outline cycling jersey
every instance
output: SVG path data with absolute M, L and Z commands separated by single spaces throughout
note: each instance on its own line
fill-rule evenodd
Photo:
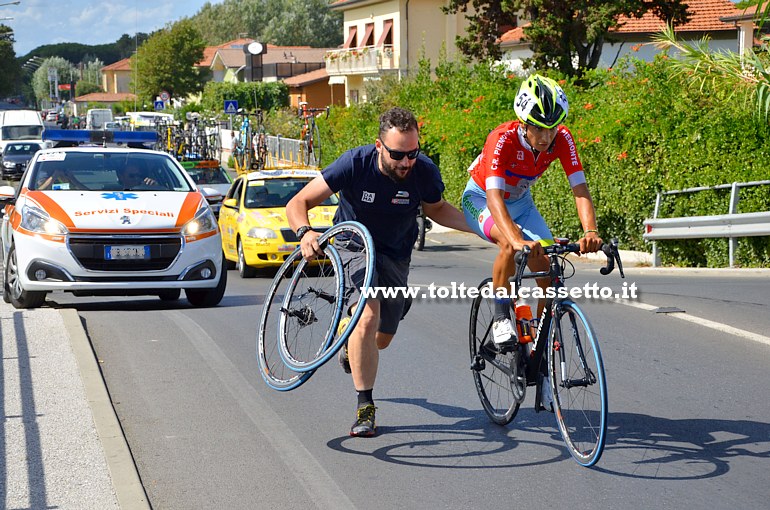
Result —
M 474 181 L 482 190 L 497 189 L 504 189 L 504 200 L 511 201 L 521 198 L 528 189 L 543 173 L 554 160 L 559 159 L 572 187 L 586 182 L 583 170 L 571 132 L 563 125 L 558 126 L 555 139 L 548 151 L 539 153 L 536 159 L 532 148 L 524 137 L 524 126 L 519 120 L 502 123 L 488 135 L 482 152 L 470 166 L 469 171 Z

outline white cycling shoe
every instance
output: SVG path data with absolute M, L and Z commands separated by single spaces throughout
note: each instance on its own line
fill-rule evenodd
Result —
M 494 343 L 497 347 L 506 346 L 516 343 L 516 336 L 514 327 L 511 318 L 505 318 L 503 319 L 499 319 L 494 321 L 492 329 Z

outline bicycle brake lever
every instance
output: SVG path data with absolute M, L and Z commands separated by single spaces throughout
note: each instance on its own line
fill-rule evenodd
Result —
M 619 254 L 618 245 L 618 240 L 615 238 L 612 239 L 612 244 L 614 248 L 614 255 L 621 278 L 624 278 L 624 273 L 621 259 Z
M 531 248 L 525 245 L 521 250 L 516 253 L 514 257 L 514 261 L 517 267 L 516 268 L 515 282 L 517 289 L 521 284 L 523 274 L 526 267 L 529 254 L 531 252 Z
M 601 249 L 607 258 L 607 262 L 605 266 L 599 269 L 602 275 L 607 275 L 611 273 L 614 269 L 615 263 L 615 256 L 612 244 L 603 244 Z

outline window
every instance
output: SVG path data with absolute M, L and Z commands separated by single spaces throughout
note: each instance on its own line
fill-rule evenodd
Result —
M 363 37 L 359 46 L 363 47 L 364 46 L 374 46 L 374 37 L 373 33 L 374 29 L 374 23 L 367 23 L 365 26 L 365 32 Z
M 350 28 L 349 26 L 348 36 L 344 45 L 343 48 L 351 48 L 355 44 L 355 40 L 357 31 L 357 27 L 355 26 L 351 26 Z
M 392 32 L 393 20 L 384 20 L 383 25 L 383 30 L 379 40 L 377 46 L 389 45 L 393 45 L 393 37 Z

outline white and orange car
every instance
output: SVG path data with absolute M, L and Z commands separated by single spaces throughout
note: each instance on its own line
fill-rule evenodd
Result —
M 184 288 L 188 301 L 195 306 L 214 306 L 220 302 L 225 291 L 227 273 L 222 255 L 220 235 L 216 219 L 205 199 L 179 163 L 167 154 L 146 149 L 82 146 L 41 150 L 35 155 L 23 176 L 17 191 L 8 186 L 0 187 L 0 201 L 5 202 L 1 233 L 4 269 L 3 298 L 19 309 L 42 306 L 48 291 L 68 291 L 80 295 L 156 295 L 165 300 L 177 300 Z M 115 137 L 140 134 L 116 132 Z

